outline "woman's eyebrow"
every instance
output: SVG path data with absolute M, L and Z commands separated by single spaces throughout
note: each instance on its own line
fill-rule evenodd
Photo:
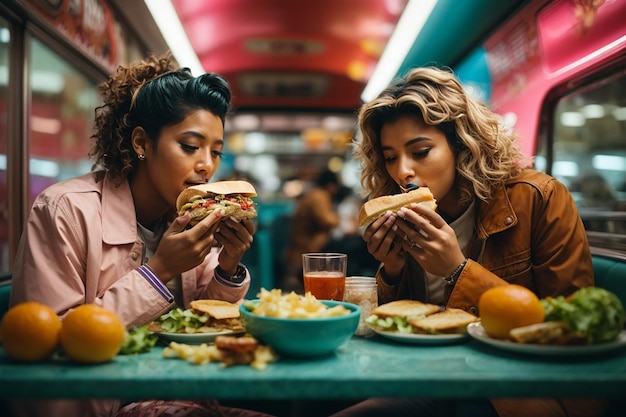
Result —
M 206 136 L 202 134 L 197 131 L 192 130 L 188 130 L 188 131 L 181 132 L 180 137 L 188 137 L 190 136 L 199 139 L 199 140 L 204 141 L 209 140 Z M 218 144 L 224 144 L 224 139 L 218 139 L 213 143 Z
M 403 147 L 408 147 L 413 145 L 416 143 L 427 141 L 430 139 L 422 136 L 411 139 L 404 143 Z M 381 146 L 381 150 L 393 150 L 393 148 L 389 146 Z
M 424 137 L 420 136 L 409 140 L 406 142 L 405 141 L 404 147 L 408 147 L 416 143 L 421 142 L 428 141 L 429 139 L 428 137 Z

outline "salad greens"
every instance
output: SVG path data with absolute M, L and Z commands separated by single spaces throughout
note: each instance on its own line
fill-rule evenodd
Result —
M 191 309 L 182 309 L 178 307 L 160 316 L 159 320 L 158 320 L 163 331 L 173 333 L 180 332 L 184 332 L 184 329 L 196 329 L 202 327 L 210 318 L 206 315 L 201 313 L 197 313 Z
M 403 317 L 397 316 L 391 317 L 381 318 L 376 315 L 371 315 L 365 319 L 366 323 L 373 326 L 385 331 L 391 331 L 401 333 L 412 333 L 412 327 L 407 321 L 411 319 L 416 317 Z
M 562 321 L 566 323 L 569 330 L 587 339 L 587 344 L 596 344 L 615 340 L 623 329 L 626 321 L 626 313 L 622 304 L 617 296 L 611 292 L 598 287 L 589 287 L 580 289 L 568 297 L 559 296 L 554 298 L 550 297 L 540 300 L 546 312 L 545 321 Z
M 158 337 L 156 334 L 148 330 L 146 325 L 130 330 L 126 335 L 119 354 L 129 354 L 144 353 L 150 351 L 150 349 L 156 345 Z

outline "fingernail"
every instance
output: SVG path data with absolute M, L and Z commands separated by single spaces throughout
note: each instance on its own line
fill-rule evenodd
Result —
M 392 227 L 393 232 L 394 231 L 397 231 L 398 227 L 395 223 Z

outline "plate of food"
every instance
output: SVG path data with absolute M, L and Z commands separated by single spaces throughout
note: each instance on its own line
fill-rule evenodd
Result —
M 469 324 L 467 330 L 469 335 L 483 343 L 505 350 L 513 352 L 536 355 L 555 356 L 594 355 L 600 353 L 608 352 L 626 346 L 626 331 L 621 331 L 616 340 L 597 344 L 580 344 L 562 345 L 535 343 L 522 343 L 511 340 L 494 338 L 488 335 L 481 323 L 476 322 Z
M 159 332 L 158 334 L 165 339 L 179 343 L 194 345 L 205 343 L 214 343 L 217 336 L 223 335 L 227 335 L 232 336 L 243 334 L 245 332 L 241 331 L 224 330 L 224 331 L 209 332 L 203 333 L 181 333 Z
M 537 304 L 542 310 L 536 321 L 515 327 L 511 322 L 501 321 L 502 316 L 497 316 L 485 309 L 486 305 L 480 306 L 486 296 L 497 294 L 501 300 L 503 294 L 499 291 L 514 287 L 513 286 L 495 287 L 488 290 L 481 296 L 479 307 L 483 315 L 481 323 L 474 323 L 468 327 L 468 333 L 477 340 L 504 350 L 534 355 L 563 356 L 574 356 L 593 355 L 607 352 L 626 346 L 626 332 L 623 327 L 626 322 L 626 312 L 619 298 L 613 293 L 605 289 L 591 286 L 579 289 L 569 296 L 547 297 L 529 304 L 534 309 Z M 525 292 L 530 290 L 521 287 Z
M 477 317 L 460 309 L 452 308 L 442 309 L 438 306 L 413 300 L 399 300 L 377 306 L 373 311 L 371 315 L 365 320 L 366 324 L 377 334 L 388 339 L 403 343 L 426 345 L 432 345 L 454 343 L 464 340 L 468 338 L 466 328 L 468 324 L 477 321 Z
M 213 343 L 216 337 L 222 335 L 237 335 L 246 332 L 241 319 L 238 305 L 220 300 L 195 300 L 190 303 L 191 309 L 175 308 L 164 314 L 157 320 L 147 325 L 149 330 L 170 341 L 174 341 L 179 343 L 192 344 Z
M 461 341 L 469 337 L 466 333 L 452 334 L 424 334 L 408 333 L 384 331 L 373 328 L 373 331 L 377 334 L 385 338 L 398 342 L 410 344 L 425 345 L 436 345 L 454 343 Z

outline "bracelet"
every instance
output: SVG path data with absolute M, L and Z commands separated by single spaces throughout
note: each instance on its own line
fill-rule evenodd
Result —
M 449 276 L 444 278 L 444 280 L 448 285 L 452 285 L 455 284 L 459 276 L 466 264 L 468 260 L 466 257 L 462 262 Z
M 220 265 L 215 266 L 215 274 L 221 278 L 234 283 L 240 284 L 246 277 L 246 267 L 241 263 L 237 265 L 237 269 L 234 275 L 229 275 L 222 269 Z

